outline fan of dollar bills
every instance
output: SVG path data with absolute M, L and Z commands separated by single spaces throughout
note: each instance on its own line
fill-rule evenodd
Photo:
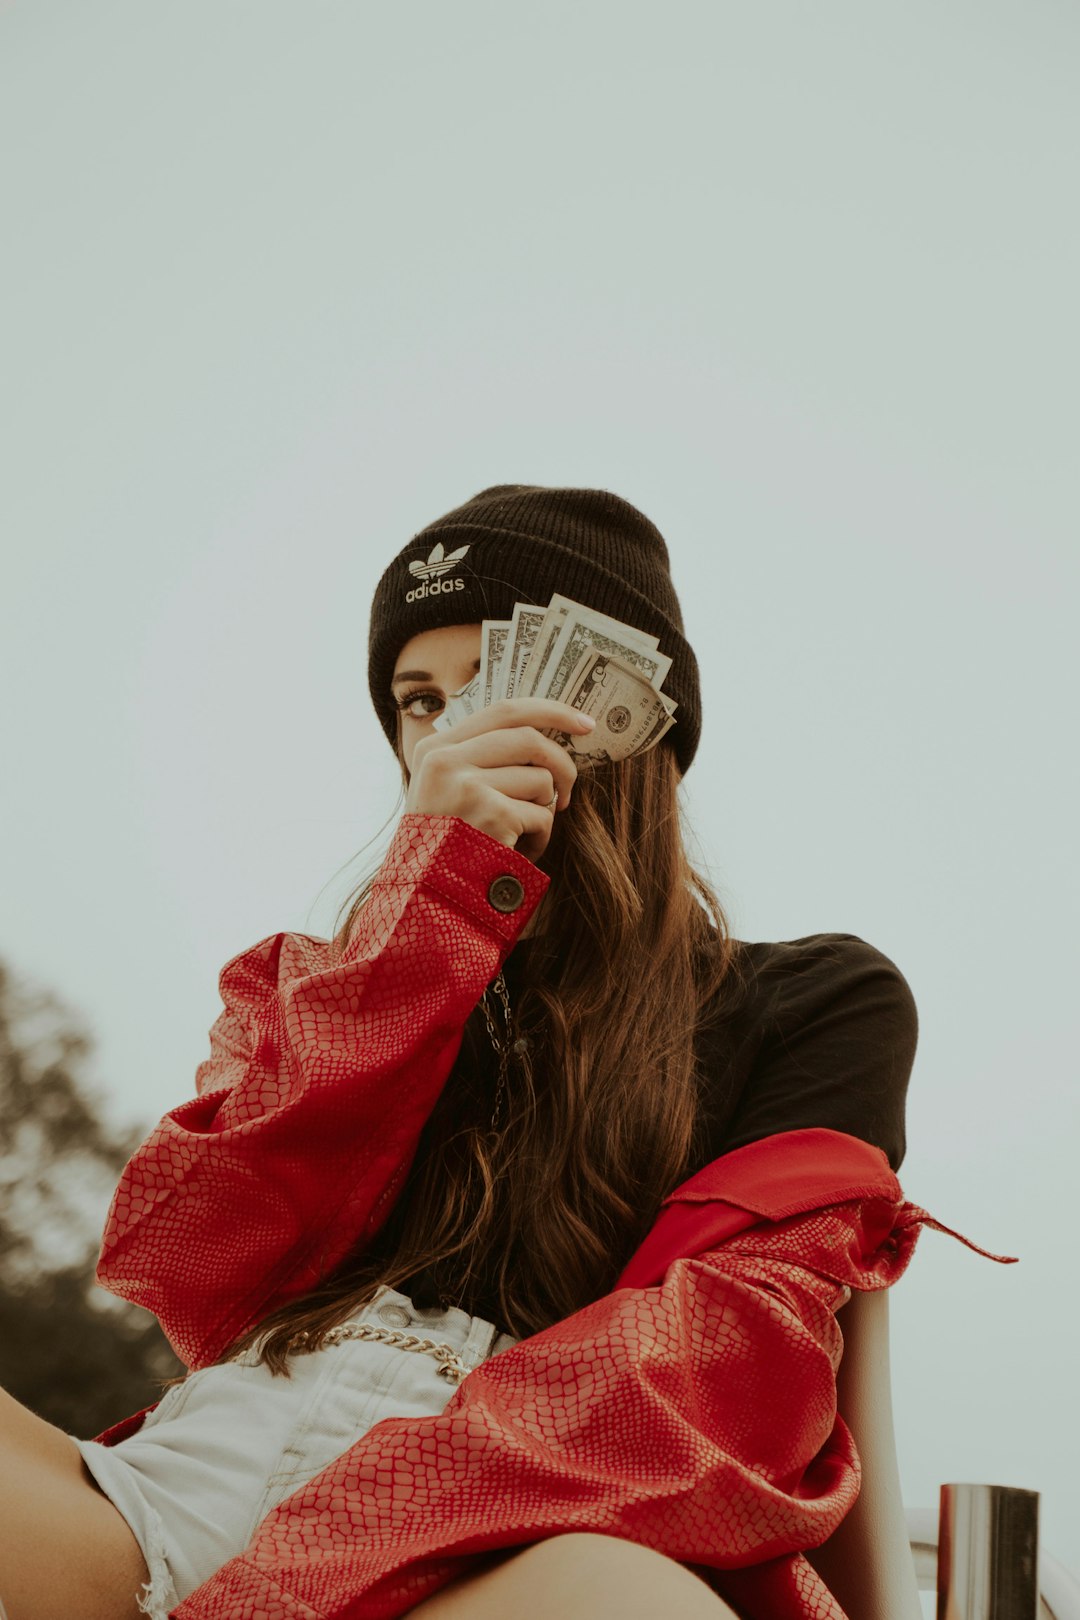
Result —
M 596 728 L 584 738 L 553 730 L 545 733 L 579 760 L 614 761 L 650 750 L 674 724 L 675 702 L 660 689 L 673 661 L 658 650 L 658 639 L 556 593 L 546 608 L 517 603 L 510 621 L 483 620 L 480 672 L 470 684 L 449 698 L 433 729 L 450 730 L 458 721 L 506 697 L 555 699 L 594 717 Z

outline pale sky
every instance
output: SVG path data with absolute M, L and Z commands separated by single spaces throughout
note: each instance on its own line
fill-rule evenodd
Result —
M 910 982 L 921 1018 L 902 1181 L 906 1195 L 986 1248 L 1021 1257 L 1005 1268 L 929 1230 L 891 1300 L 896 1421 L 905 1504 L 936 1509 L 942 1481 L 1006 1483 L 1042 1492 L 1043 1548 L 1080 1573 L 1076 1261 L 1071 1234 L 1078 1134 L 1074 660 L 1079 239 L 1075 202 L 1080 11 L 1050 0 L 732 5 L 723 0 L 378 6 L 353 0 L 189 0 L 0 5 L 4 446 L 3 815 L 0 956 L 27 984 L 55 989 L 96 1040 L 91 1067 L 117 1122 L 153 1122 L 192 1094 L 226 959 L 282 928 L 324 934 L 371 854 L 353 859 L 395 808 L 397 773 L 366 693 L 367 608 L 379 572 L 416 530 L 493 482 L 608 487 L 642 508 L 664 533 L 703 676 L 703 740 L 687 781 L 688 814 L 737 936 L 755 941 L 854 932 L 888 954 Z

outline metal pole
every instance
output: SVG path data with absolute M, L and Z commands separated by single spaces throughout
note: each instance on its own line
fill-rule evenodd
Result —
M 937 1620 L 1038 1620 L 1039 1493 L 1019 1488 L 969 1483 L 941 1485 L 939 1523 Z

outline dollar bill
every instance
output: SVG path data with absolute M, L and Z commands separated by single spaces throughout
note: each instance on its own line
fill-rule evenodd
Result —
M 542 685 L 551 654 L 573 603 L 557 595 L 553 595 L 536 638 L 524 680 L 519 685 L 518 696 L 535 696 Z
M 521 686 L 539 630 L 546 616 L 546 609 L 538 606 L 517 603 L 514 608 L 500 670 L 501 678 L 500 689 L 493 698 L 523 696 Z
M 596 719 L 595 730 L 583 737 L 553 730 L 545 733 L 576 758 L 598 763 L 616 761 L 650 750 L 676 722 L 662 697 L 636 669 L 598 648 L 590 648 L 581 656 L 570 677 L 560 700 Z
M 481 699 L 481 678 L 479 674 L 468 685 L 456 693 L 449 695 L 443 711 L 433 723 L 433 730 L 447 730 L 460 720 L 474 713 L 483 706 Z
M 495 699 L 493 694 L 496 689 L 501 690 L 499 683 L 500 667 L 504 654 L 512 621 L 483 620 L 482 628 L 480 683 L 482 700 L 481 706 L 489 706 Z
M 465 715 L 471 715 L 483 706 L 481 695 L 480 675 L 479 674 L 463 688 L 453 696 Z
M 655 649 L 659 646 L 656 637 L 635 629 L 584 605 L 555 593 L 551 598 L 530 659 L 525 683 L 519 686 L 517 696 L 552 696 L 551 659 L 559 644 L 571 614 L 581 622 L 587 621 L 598 634 L 605 634 L 624 645 L 633 644 L 642 648 Z
M 549 655 L 548 666 L 534 694 L 562 701 L 584 653 L 591 648 L 601 651 L 637 670 L 648 684 L 658 689 L 670 669 L 672 660 L 658 650 L 656 638 L 644 636 L 619 623 L 585 608 L 574 606 L 565 614 L 561 631 Z

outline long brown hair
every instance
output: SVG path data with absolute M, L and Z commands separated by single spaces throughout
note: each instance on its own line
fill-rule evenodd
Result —
M 348 1318 L 386 1285 L 392 1289 L 430 1268 L 442 1293 L 466 1310 L 483 1285 L 499 1303 L 501 1327 L 520 1339 L 562 1319 L 608 1291 L 651 1226 L 666 1194 L 693 1170 L 701 1119 L 693 1037 L 703 1019 L 738 1000 L 743 975 L 720 900 L 686 855 L 678 794 L 680 771 L 672 751 L 662 743 L 638 758 L 583 768 L 540 863 L 552 882 L 537 912 L 523 979 L 516 990 L 515 1034 L 526 1039 L 528 1057 L 514 1062 L 499 1130 L 491 1129 L 491 1087 L 476 1078 L 493 1059 L 480 1009 L 469 1017 L 459 1058 L 424 1128 L 407 1180 L 385 1225 L 311 1291 L 274 1311 L 230 1347 L 222 1361 L 259 1344 L 258 1359 L 286 1376 L 292 1336 L 305 1331 L 304 1352 L 319 1348 L 323 1332 Z M 344 901 L 345 924 L 334 932 L 331 961 L 341 956 L 370 887 L 370 879 Z

